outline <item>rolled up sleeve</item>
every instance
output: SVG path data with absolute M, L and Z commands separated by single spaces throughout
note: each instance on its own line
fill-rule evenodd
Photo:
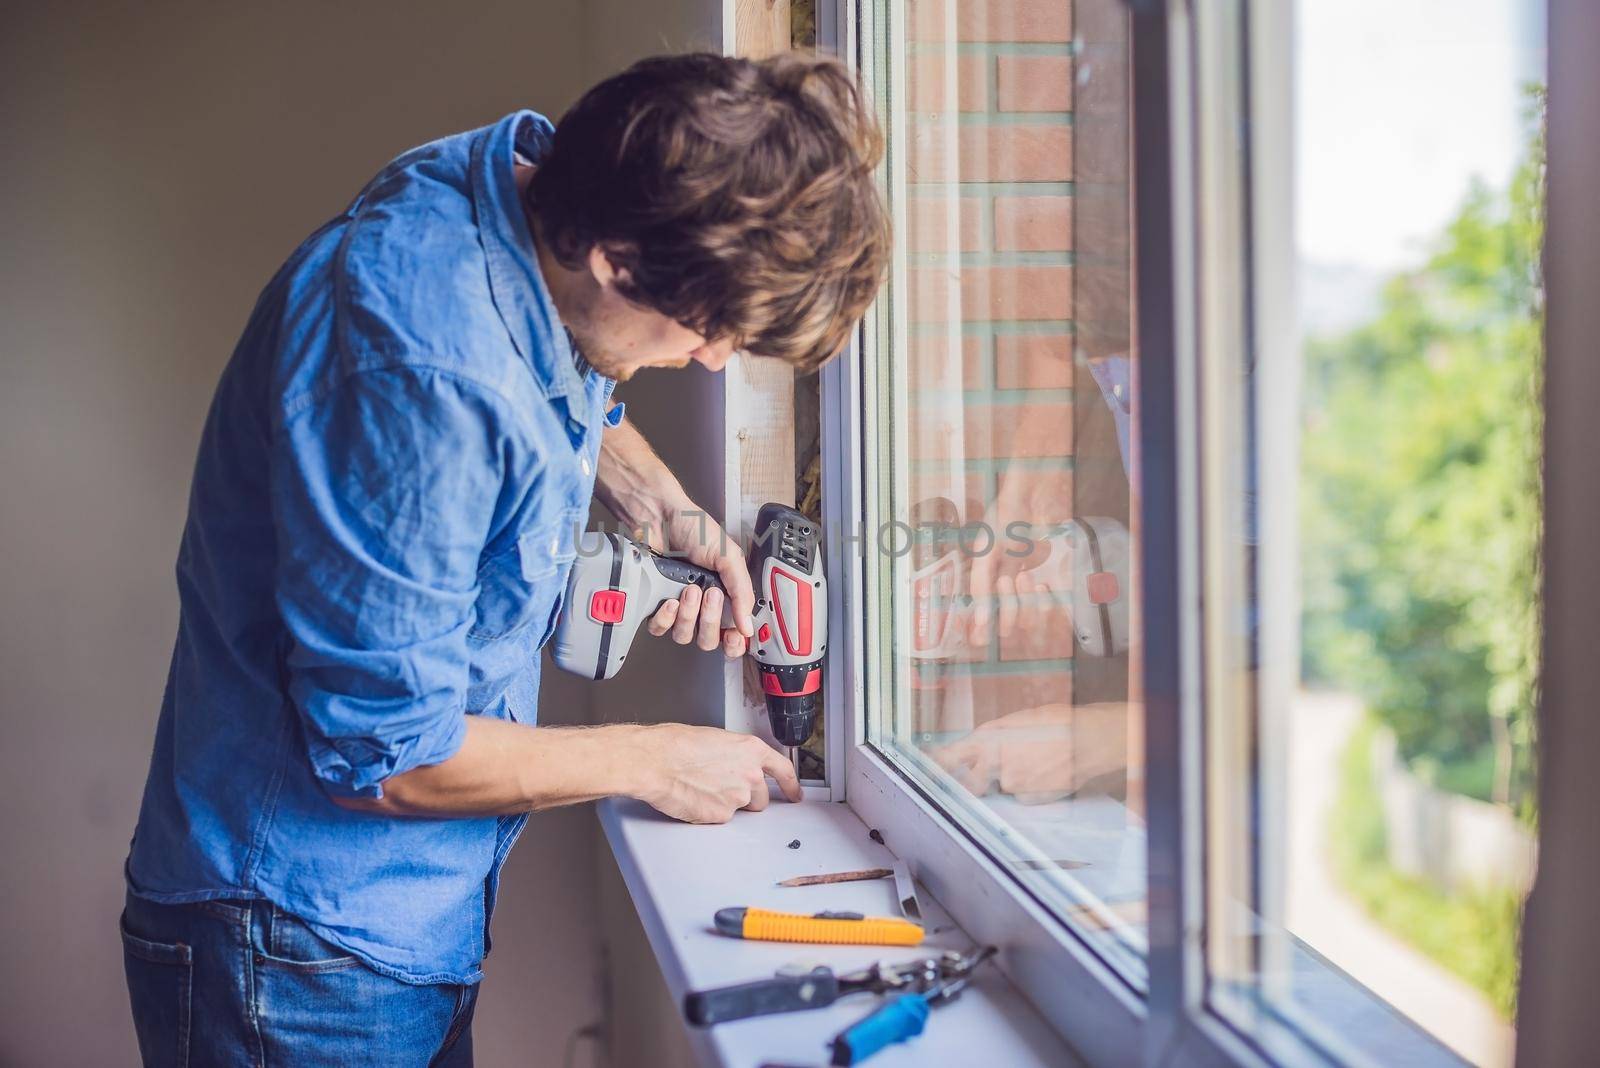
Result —
M 410 367 L 359 372 L 283 418 L 273 453 L 274 518 L 279 549 L 274 595 L 290 639 L 287 666 L 289 696 L 304 728 L 311 768 L 332 795 L 381 798 L 383 780 L 413 768 L 445 761 L 460 748 L 465 734 L 465 696 L 469 678 L 467 635 L 473 622 L 478 562 L 495 517 L 503 479 L 506 449 L 499 432 L 502 401 L 478 385 L 437 370 Z

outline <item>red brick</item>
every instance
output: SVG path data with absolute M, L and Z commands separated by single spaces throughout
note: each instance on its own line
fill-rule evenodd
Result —
M 911 121 L 906 129 L 907 158 L 907 181 L 914 186 L 918 183 L 943 183 L 957 181 L 956 161 L 950 159 L 950 143 L 956 136 L 955 128 L 948 124 Z
M 920 461 L 941 461 L 952 458 L 958 448 L 963 459 L 1020 458 L 1038 459 L 1070 456 L 1073 448 L 1073 406 L 1066 402 L 1049 402 L 1030 405 L 968 405 L 956 411 L 945 405 L 917 405 L 914 398 L 908 429 L 908 443 L 911 456 Z M 1016 425 L 1026 412 L 1028 419 L 1038 419 L 1034 426 L 1047 428 L 1023 441 L 1016 440 Z
M 961 277 L 962 313 L 967 320 L 1047 320 L 1072 318 L 1072 267 L 1031 265 L 963 269 Z
M 1005 196 L 994 198 L 994 248 L 1001 251 L 1069 251 L 1073 249 L 1073 199 L 1066 196 Z
M 908 130 L 911 181 L 946 181 L 956 178 L 966 181 L 1067 181 L 1073 178 L 1073 128 L 1065 125 L 962 125 L 955 130 L 954 145 L 959 155 L 959 173 L 948 157 L 952 139 L 943 123 L 912 123 Z
M 996 335 L 994 339 L 995 388 L 1004 389 L 1055 389 L 1070 388 L 1073 383 L 1073 336 L 1063 335 Z
M 968 335 L 961 338 L 962 357 L 958 366 L 949 360 L 950 340 L 945 334 L 915 334 L 909 339 L 910 357 L 906 364 L 907 383 L 910 389 L 919 391 L 934 390 L 975 389 L 986 384 L 980 376 L 983 362 L 983 341 L 981 337 Z
M 965 424 L 965 418 L 959 409 L 950 407 L 948 401 L 913 397 L 903 414 L 906 424 L 907 458 L 922 461 L 944 461 L 952 458 L 951 442 L 958 438 Z
M 1072 5 L 1064 0 L 957 0 L 957 16 L 958 32 L 963 40 L 1018 42 L 1070 42 L 1073 36 Z
M 955 458 L 961 440 L 970 418 L 970 412 L 951 406 L 952 401 L 959 406 L 959 394 L 945 396 L 938 399 L 920 398 L 914 394 L 909 403 L 909 410 L 904 413 L 906 424 L 907 459 L 937 463 Z
M 965 321 L 1071 319 L 1073 303 L 1073 267 L 1062 265 L 1025 265 L 1021 266 L 949 268 L 939 267 L 914 268 L 910 273 L 911 293 L 910 315 L 913 323 L 950 322 L 957 314 Z M 960 307 L 953 306 L 949 284 L 953 274 L 959 279 Z
M 1022 405 L 968 406 L 963 424 L 962 444 L 966 458 L 1042 458 L 1071 456 L 1073 412 L 1070 402 Z M 1048 432 L 1031 434 L 1027 440 L 1017 440 L 1016 426 L 1025 419 L 1034 427 L 1048 427 Z
M 960 251 L 973 251 L 983 249 L 980 222 L 981 199 L 972 197 L 914 196 L 907 201 L 906 238 L 908 249 L 913 252 L 950 252 L 949 219 L 952 199 L 959 202 L 958 242 Z
M 911 111 L 943 112 L 949 109 L 946 93 L 948 75 L 947 58 L 943 53 L 923 53 L 912 58 L 907 76 L 907 95 Z M 959 55 L 954 58 L 956 86 L 956 110 L 963 112 L 982 112 L 988 110 L 989 88 L 987 57 L 974 55 Z
M 958 39 L 966 41 L 1043 42 L 1069 42 L 1072 38 L 1072 10 L 1067 0 L 907 0 L 907 19 L 913 39 L 922 41 L 949 40 L 951 28 L 946 18 L 946 3 L 955 2 L 954 29 Z
M 1065 112 L 1073 109 L 1073 64 L 1070 56 L 1042 56 L 1000 55 L 997 60 L 997 109 L 1002 112 Z
M 960 322 L 963 313 L 959 300 L 961 267 L 912 267 L 908 272 L 909 289 L 908 314 L 910 323 L 924 325 L 947 325 Z
M 983 506 L 987 499 L 986 476 L 981 473 L 919 469 L 909 472 L 909 485 L 913 504 L 936 497 L 944 497 L 956 505 L 959 511 L 958 519 L 965 519 L 975 514 L 981 517 Z M 925 459 L 913 451 L 913 459 Z
M 1071 701 L 1073 679 L 1070 670 L 1046 669 L 1025 673 L 983 674 L 983 665 L 975 665 L 964 670 L 971 672 L 970 682 L 975 724 L 991 721 L 1009 713 L 1055 703 L 1067 703 Z M 957 680 L 951 680 L 950 685 L 955 686 Z

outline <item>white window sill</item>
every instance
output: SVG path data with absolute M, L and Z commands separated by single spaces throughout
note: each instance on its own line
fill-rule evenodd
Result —
M 843 804 L 812 801 L 792 805 L 776 800 L 765 813 L 739 813 L 731 823 L 714 827 L 689 826 L 663 818 L 641 803 L 612 799 L 599 803 L 599 817 L 674 1001 L 680 1008 L 686 992 L 770 977 L 782 966 L 798 961 L 824 963 L 842 975 L 878 960 L 913 960 L 944 949 L 970 950 L 972 942 L 920 885 L 919 898 L 930 934 L 923 946 L 912 948 L 819 946 L 745 941 L 721 936 L 711 928 L 718 908 L 749 905 L 805 913 L 833 909 L 880 915 L 898 914 L 892 880 L 780 889 L 775 882 L 796 875 L 888 866 L 894 855 L 868 838 L 868 828 Z M 1082 1063 L 992 964 L 954 1003 L 935 1009 L 922 1036 L 878 1053 L 868 1062 L 875 1068 L 948 1065 L 1071 1066 Z M 881 1005 L 882 998 L 856 994 L 823 1009 L 768 1016 L 701 1029 L 684 1025 L 696 1055 L 704 1064 L 740 1068 L 772 1063 L 826 1064 L 830 1038 Z

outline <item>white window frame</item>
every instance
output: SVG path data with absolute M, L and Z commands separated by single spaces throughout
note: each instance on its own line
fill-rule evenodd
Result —
M 1128 0 L 1132 21 L 1138 319 L 1141 383 L 1145 764 L 1149 852 L 1147 993 L 1136 992 L 1075 930 L 1051 912 L 865 739 L 871 676 L 867 637 L 888 608 L 872 596 L 881 566 L 870 540 L 882 517 L 863 453 L 876 431 L 874 405 L 880 338 L 905 287 L 905 250 L 897 248 L 889 285 L 844 353 L 821 373 L 824 530 L 847 535 L 829 563 L 830 662 L 825 681 L 831 794 L 842 799 L 916 869 L 917 877 L 978 942 L 1000 945 L 999 966 L 1061 1035 L 1091 1064 L 1314 1065 L 1362 1062 L 1358 1055 L 1315 1040 L 1307 1031 L 1266 1020 L 1242 1033 L 1207 1004 L 1204 754 L 1207 689 L 1202 638 L 1200 448 L 1204 352 L 1212 345 L 1254 344 L 1257 352 L 1294 345 L 1290 259 L 1290 17 L 1280 0 L 1226 0 L 1251 27 L 1244 79 L 1251 86 L 1249 122 L 1197 66 L 1216 28 L 1196 25 L 1193 0 Z M 886 33 L 890 67 L 904 71 L 904 0 L 817 0 L 818 44 L 850 60 L 873 85 L 874 31 Z M 1248 204 L 1217 202 L 1217 144 L 1204 139 L 1229 123 L 1250 129 L 1255 144 L 1229 162 L 1247 191 Z M 1253 301 L 1225 312 L 1217 285 L 1201 286 L 1221 264 L 1247 280 Z M 1242 220 L 1228 249 L 1202 248 L 1197 235 Z M 1278 441 L 1285 433 L 1282 416 L 1266 412 L 1258 431 Z M 903 125 L 890 124 L 889 165 L 905 151 Z M 895 233 L 904 233 L 904 197 L 890 195 Z M 1284 558 L 1269 551 L 1258 565 L 1283 577 Z M 860 21 L 864 11 L 883 12 L 880 26 Z M 1217 330 L 1218 316 L 1235 318 L 1236 330 Z

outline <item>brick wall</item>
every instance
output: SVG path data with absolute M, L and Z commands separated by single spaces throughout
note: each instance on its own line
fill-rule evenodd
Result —
M 906 220 L 909 356 L 906 373 L 912 403 L 908 437 L 913 498 L 948 496 L 969 516 L 992 505 L 1004 477 L 1026 479 L 1035 501 L 1059 518 L 1082 513 L 1127 518 L 1128 487 L 1120 469 L 1114 429 L 1088 373 L 1074 374 L 1077 359 L 1129 353 L 1126 43 L 1119 0 L 906 0 Z M 922 677 L 934 695 L 954 684 L 970 691 L 977 722 L 1017 709 L 1074 699 L 1119 700 L 1126 697 L 1127 661 L 1077 665 L 1065 613 L 1052 613 L 1028 633 L 999 638 Z M 939 722 L 936 697 L 928 698 L 924 730 L 963 725 Z

